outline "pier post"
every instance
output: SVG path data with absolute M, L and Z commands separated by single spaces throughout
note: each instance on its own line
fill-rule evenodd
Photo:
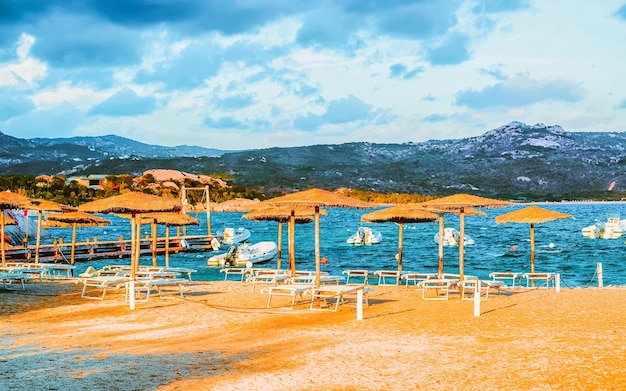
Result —
M 555 282 L 556 292 L 559 293 L 560 291 L 560 274 L 557 273 L 555 276 Z
M 598 283 L 598 287 L 601 288 L 603 287 L 603 274 L 602 263 L 598 261 L 597 266 Z
M 357 304 L 356 302 L 357 308 L 357 320 L 362 320 L 363 318 L 363 289 L 358 289 L 357 292 Z

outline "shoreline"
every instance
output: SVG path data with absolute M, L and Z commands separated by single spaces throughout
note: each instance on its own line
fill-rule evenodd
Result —
M 338 312 L 321 312 L 298 306 L 293 310 L 266 308 L 267 295 L 251 291 L 251 284 L 230 281 L 194 282 L 186 288 L 185 298 L 154 298 L 131 311 L 121 296 L 111 292 L 103 302 L 79 298 L 82 285 L 69 282 L 29 284 L 24 292 L 0 290 L 2 341 L 0 352 L 1 383 L 10 389 L 40 388 L 45 384 L 49 389 L 188 390 L 255 390 L 278 389 L 308 390 L 451 389 L 619 389 L 626 386 L 626 371 L 620 358 L 626 357 L 626 339 L 623 335 L 626 294 L 625 288 L 563 288 L 559 294 L 553 289 L 506 289 L 501 296 L 490 293 L 488 300 L 481 300 L 481 317 L 473 317 L 473 302 L 452 297 L 447 301 L 422 300 L 421 291 L 400 286 L 375 286 L 363 311 L 363 320 L 357 321 L 354 307 L 341 306 Z M 271 301 L 276 306 L 289 304 L 291 298 L 283 297 Z

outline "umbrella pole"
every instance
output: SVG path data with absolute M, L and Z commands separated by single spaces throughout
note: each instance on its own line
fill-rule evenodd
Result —
M 278 230 L 278 242 L 277 263 L 277 269 L 281 269 L 281 263 L 282 243 L 283 227 L 283 223 L 279 221 Z
M 135 248 L 137 247 L 136 238 L 136 217 L 134 213 L 131 216 L 131 276 L 128 282 L 129 306 L 131 310 L 135 310 L 135 270 L 134 266 L 135 252 Z
M 152 228 L 152 255 L 153 267 L 157 267 L 157 257 L 156 259 L 157 251 L 157 226 L 156 222 L 153 221 L 151 228 Z
M 460 227 L 459 250 L 459 277 L 460 281 L 464 281 L 464 208 L 460 208 Z
M 140 261 L 141 253 L 141 216 L 140 216 L 134 220 L 136 220 L 136 239 L 137 243 L 136 250 L 136 261 L 134 266 L 134 270 L 135 274 L 137 273 Z
M 319 206 L 316 205 L 315 208 L 314 222 L 315 228 L 315 255 L 316 271 L 315 286 L 318 287 L 320 286 L 320 240 L 319 213 L 320 215 Z
M 1 217 L 0 218 L 0 242 L 2 262 L 2 267 L 6 267 L 5 243 L 5 219 L 4 210 L 0 210 Z
M 38 209 L 38 218 L 37 233 L 35 251 L 35 262 L 39 264 L 39 257 L 40 241 L 41 237 L 42 219 L 42 211 Z
M 534 223 L 530 223 L 530 232 L 531 252 L 531 273 L 535 273 L 535 252 Z M 532 280 L 532 285 L 534 288 L 534 280 Z
M 168 267 L 169 267 L 169 225 L 166 224 L 165 229 L 166 227 L 165 236 L 165 266 Z
M 443 246 L 444 226 L 444 214 L 442 213 L 440 214 L 439 225 L 438 250 L 438 274 L 440 277 L 443 273 L 443 262 L 444 250 Z
M 403 228 L 404 224 L 403 223 L 399 223 L 399 237 L 398 258 L 398 272 L 402 272 L 402 268 L 403 264 L 402 264 L 403 244 Z M 400 278 L 400 275 L 398 275 L 398 278 Z
M 295 232 L 294 233 L 295 227 L 295 212 L 293 209 L 291 212 L 289 226 L 289 234 L 288 232 L 289 240 L 289 261 L 291 273 L 292 276 L 295 276 Z
M 70 261 L 71 265 L 74 265 L 75 261 L 75 255 L 76 237 L 77 223 L 75 222 L 73 223 L 72 240 L 71 252 Z

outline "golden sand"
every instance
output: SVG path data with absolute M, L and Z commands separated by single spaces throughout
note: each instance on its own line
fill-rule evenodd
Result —
M 474 302 L 452 297 L 447 301 L 424 301 L 419 290 L 376 285 L 360 322 L 353 307 L 341 306 L 339 312 L 310 311 L 304 304 L 293 310 L 266 307 L 267 295 L 251 291 L 250 284 L 235 282 L 195 282 L 186 288 L 186 298 L 154 298 L 131 311 L 122 296 L 110 292 L 102 302 L 80 298 L 80 285 L 69 283 L 28 284 L 26 291 L 0 291 L 0 389 L 89 390 L 405 390 L 617 390 L 626 388 L 626 288 L 551 289 L 511 289 L 481 301 L 481 316 L 474 317 Z M 286 305 L 290 298 L 275 298 L 271 304 Z

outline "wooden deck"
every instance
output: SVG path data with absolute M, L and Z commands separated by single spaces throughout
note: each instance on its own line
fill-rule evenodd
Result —
M 74 256 L 75 262 L 80 262 L 110 258 L 130 258 L 131 240 L 122 238 L 114 241 L 100 241 L 95 238 L 84 242 L 76 243 Z M 169 238 L 169 253 L 174 254 L 180 252 L 194 252 L 213 251 L 211 244 L 212 236 L 178 236 Z M 72 243 L 54 240 L 52 244 L 48 243 L 39 245 L 39 262 L 46 263 L 53 263 L 57 262 L 70 263 Z M 7 261 L 27 261 L 34 262 L 36 258 L 36 245 L 30 245 L 26 247 L 18 246 L 7 246 L 5 256 Z M 140 251 L 143 256 L 152 254 L 159 255 L 164 254 L 166 247 L 165 238 L 157 238 L 153 250 L 153 240 L 147 237 L 141 239 L 141 247 Z M 188 244 L 183 246 L 183 239 Z

